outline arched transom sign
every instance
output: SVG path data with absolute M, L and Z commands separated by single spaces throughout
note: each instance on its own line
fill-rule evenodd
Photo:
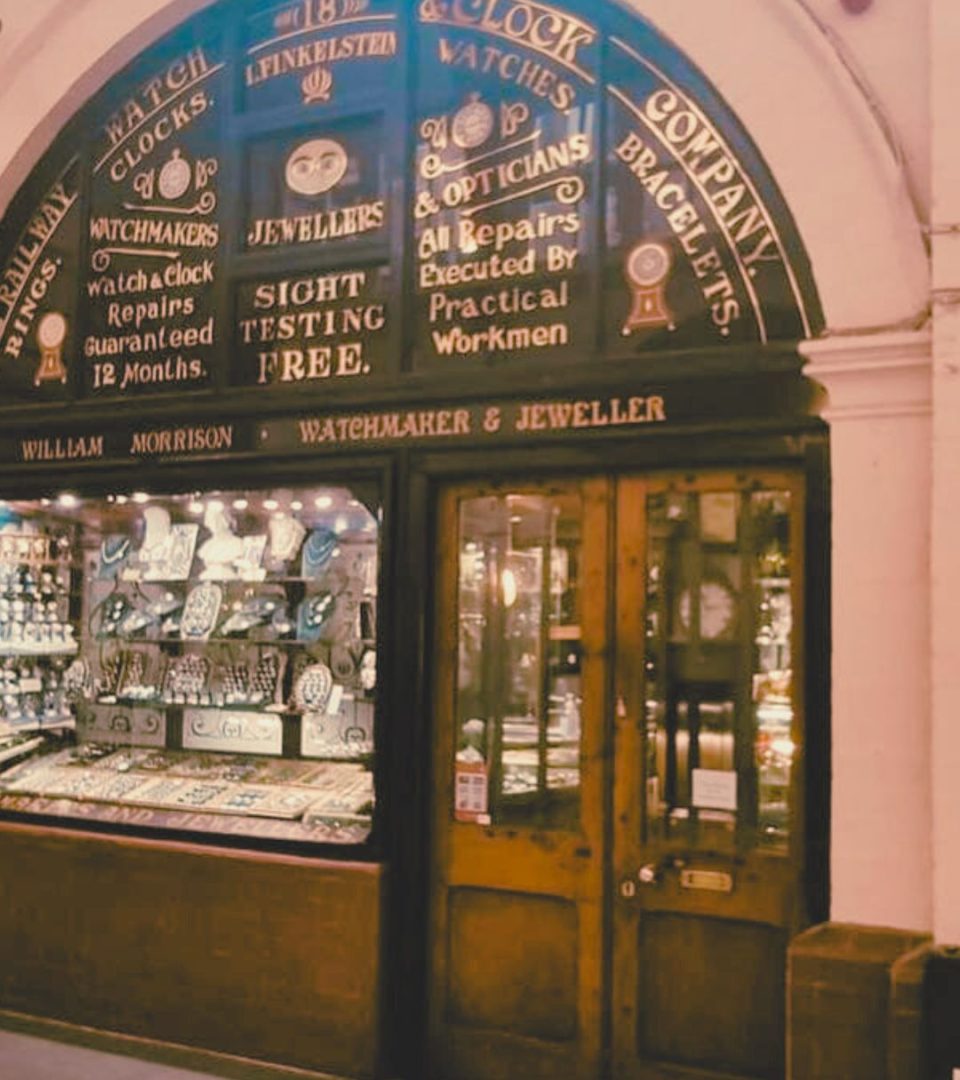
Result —
M 419 371 L 450 376 L 491 366 L 510 369 L 634 357 L 639 368 L 651 357 L 682 350 L 797 340 L 819 331 L 821 319 L 806 257 L 782 198 L 746 132 L 701 74 L 649 24 L 609 4 L 529 0 L 258 0 L 209 8 L 142 55 L 83 108 L 37 166 L 4 220 L 0 278 L 0 388 L 5 403 L 80 398 L 92 400 L 245 387 L 268 396 L 277 387 L 378 386 Z

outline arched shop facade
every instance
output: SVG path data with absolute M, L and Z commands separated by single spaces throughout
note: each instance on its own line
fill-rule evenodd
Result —
M 921 1026 L 915 999 L 931 932 L 949 942 L 933 879 L 928 578 L 931 396 L 928 257 L 887 136 L 858 85 L 802 5 L 714 5 L 520 0 L 254 0 L 206 5 L 145 3 L 103 16 L 95 44 L 56 3 L 35 31 L 33 68 L 63 59 L 6 167 L 0 269 L 0 844 L 4 860 L 2 1009 L 350 1077 L 818 1077 L 824 1051 L 913 1060 Z M 860 1015 L 895 1015 L 888 1032 L 856 1031 Z

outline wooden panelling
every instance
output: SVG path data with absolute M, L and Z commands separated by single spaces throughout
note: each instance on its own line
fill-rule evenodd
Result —
M 782 1075 L 786 931 L 758 924 L 666 914 L 650 913 L 640 918 L 640 970 L 638 1050 L 641 1057 L 726 1070 L 752 1077 L 776 1078 Z
M 577 1032 L 578 948 L 577 910 L 575 904 L 557 899 L 466 888 L 451 889 L 449 900 L 450 943 L 448 1001 L 449 1018 L 457 1023 L 486 1027 L 549 1040 L 570 1040 Z
M 378 1046 L 380 929 L 383 880 L 382 867 L 266 854 L 216 851 L 188 845 L 101 837 L 4 824 L 0 829 L 0 907 L 4 921 L 0 942 L 0 1006 L 101 1028 L 288 1064 L 364 1077 L 374 1074 Z

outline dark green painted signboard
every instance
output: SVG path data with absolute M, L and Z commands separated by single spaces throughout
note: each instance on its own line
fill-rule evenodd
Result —
M 144 54 L 85 106 L 40 163 L 3 220 L 0 247 L 0 406 L 212 395 L 230 389 L 264 397 L 291 389 L 320 404 L 331 392 L 375 399 L 385 388 L 448 380 L 451 388 L 468 373 L 509 371 L 509 377 L 633 358 L 640 379 L 651 360 L 674 354 L 681 373 L 692 350 L 762 346 L 810 337 L 821 321 L 807 260 L 773 179 L 737 120 L 697 70 L 650 26 L 613 4 L 524 0 L 258 0 L 211 7 Z

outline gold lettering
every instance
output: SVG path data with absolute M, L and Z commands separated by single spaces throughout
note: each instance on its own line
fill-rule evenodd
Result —
M 591 81 L 591 75 L 584 67 L 579 53 L 593 45 L 597 38 L 597 31 L 587 23 L 569 14 L 532 0 L 454 0 L 450 5 L 440 5 L 428 0 L 420 6 L 420 20 L 448 25 L 473 27 L 527 47 L 555 61 Z

